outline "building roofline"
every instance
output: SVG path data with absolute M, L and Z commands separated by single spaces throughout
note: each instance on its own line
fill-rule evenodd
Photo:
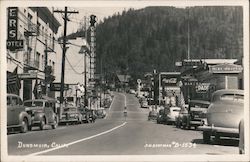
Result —
M 45 17 L 48 18 L 48 19 L 43 18 L 45 19 L 42 18 L 44 17 L 39 17 L 45 21 L 45 22 L 48 21 L 53 22 L 48 25 L 52 25 L 54 26 L 50 26 L 52 30 L 56 33 L 58 32 L 59 25 L 60 27 L 61 25 L 60 23 L 49 9 L 48 7 L 30 7 L 31 9 L 37 11 L 38 13 L 38 17 L 40 13 L 42 15 L 43 13 Z

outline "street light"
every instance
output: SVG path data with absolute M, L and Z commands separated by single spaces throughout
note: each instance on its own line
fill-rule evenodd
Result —
M 86 65 L 86 55 L 89 51 L 88 52 L 88 47 L 86 45 L 82 45 L 84 46 L 81 46 L 81 48 L 79 52 L 79 54 L 84 54 L 84 104 L 85 106 L 88 105 L 87 94 L 87 75 L 86 72 L 87 74 L 86 70 L 87 66 Z

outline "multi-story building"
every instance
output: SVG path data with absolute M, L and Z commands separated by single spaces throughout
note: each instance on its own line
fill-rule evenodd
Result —
M 17 39 L 23 41 L 23 47 L 16 50 L 11 50 L 7 49 L 7 93 L 13 93 L 18 94 L 24 100 L 38 98 L 44 95 L 53 97 L 53 93 L 50 93 L 47 85 L 53 81 L 55 76 L 54 72 L 57 61 L 56 59 L 56 55 L 61 52 L 60 48 L 58 43 L 56 37 L 60 23 L 53 14 L 52 9 L 45 7 L 28 7 L 26 8 L 16 8 L 17 12 L 15 14 L 11 14 L 10 8 L 7 9 L 9 14 L 17 17 L 16 19 L 16 23 Z M 8 18 L 8 22 L 10 22 L 10 15 Z M 12 77 L 16 75 L 18 77 Z M 9 24 L 8 29 L 9 31 Z

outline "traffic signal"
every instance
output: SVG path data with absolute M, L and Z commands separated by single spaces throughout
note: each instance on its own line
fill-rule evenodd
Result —
M 96 16 L 94 15 L 90 15 L 90 22 L 91 26 L 95 26 L 96 20 Z

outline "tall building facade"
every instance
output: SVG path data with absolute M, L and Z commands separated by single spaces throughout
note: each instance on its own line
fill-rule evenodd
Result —
M 7 48 L 7 93 L 14 93 L 19 95 L 24 100 L 38 98 L 45 96 L 53 97 L 53 93 L 49 91 L 49 84 L 53 82 L 55 78 L 55 70 L 57 62 L 56 57 L 61 51 L 56 37 L 58 30 L 61 25 L 60 23 L 53 14 L 52 8 L 42 7 L 26 7 L 28 8 L 14 8 L 14 10 L 10 8 L 7 9 L 8 14 L 8 34 L 13 32 L 9 31 L 11 29 L 10 25 L 12 21 L 10 16 L 16 16 L 16 22 L 11 25 L 16 27 L 17 35 L 17 39 L 22 41 L 22 47 L 15 50 Z M 12 11 L 16 10 L 16 13 Z

